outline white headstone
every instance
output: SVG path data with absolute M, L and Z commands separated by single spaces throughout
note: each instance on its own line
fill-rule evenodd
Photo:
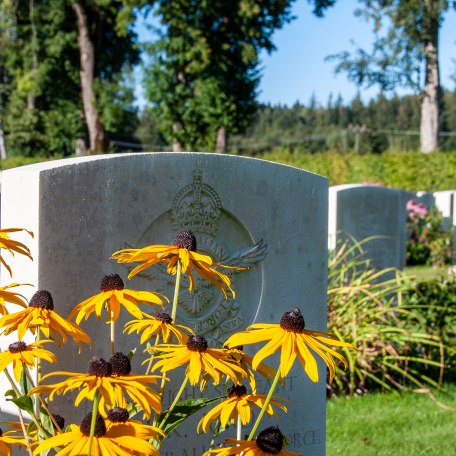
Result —
M 330 249 L 335 249 L 340 241 L 351 238 L 359 242 L 372 238 L 367 242 L 363 243 L 362 247 L 367 257 L 378 270 L 392 267 L 400 269 L 405 266 L 406 213 L 404 191 L 386 187 L 356 184 L 331 186 L 329 192 L 329 219 L 328 240 Z
M 435 205 L 442 214 L 444 218 L 445 227 L 449 229 L 453 226 L 453 263 L 456 263 L 456 190 L 449 190 L 447 191 L 438 191 L 433 193 L 435 201 Z
M 251 269 L 233 274 L 233 287 L 236 292 L 236 300 L 226 301 L 218 290 L 200 283 L 196 294 L 183 296 L 178 321 L 191 326 L 215 344 L 254 322 L 278 322 L 283 313 L 296 306 L 301 308 L 308 328 L 324 330 L 326 322 L 327 220 L 327 182 L 325 178 L 294 168 L 260 160 L 233 156 L 197 153 L 141 153 L 69 159 L 9 170 L 3 173 L 2 206 L 2 226 L 19 226 L 35 231 L 35 240 L 24 239 L 31 247 L 35 262 L 17 256 L 12 264 L 16 281 L 29 282 L 36 287 L 33 291 L 23 290 L 29 296 L 39 288 L 52 292 L 56 308 L 65 317 L 77 303 L 98 292 L 102 277 L 108 273 L 120 273 L 128 288 L 158 290 L 172 296 L 172 281 L 158 269 L 148 269 L 143 276 L 126 282 L 127 269 L 110 259 L 111 253 L 127 246 L 142 247 L 154 243 L 171 243 L 176 234 L 186 227 L 194 231 L 201 250 L 224 262 L 236 261 L 241 256 Z M 281 414 L 280 428 L 291 439 L 288 449 L 310 456 L 322 456 L 325 452 L 325 372 L 320 362 L 320 382 L 315 384 L 306 379 L 301 365 L 296 365 L 278 394 L 290 400 L 288 415 Z M 93 339 L 91 349 L 84 348 L 79 356 L 73 343 L 56 352 L 59 362 L 51 369 L 85 372 L 91 356 L 109 357 L 109 328 L 104 322 L 92 318 L 83 326 Z M 161 454 L 168 456 L 200 455 L 210 439 L 205 435 L 194 437 L 197 421 L 191 421 L 162 446 Z M 71 399 L 58 403 L 57 413 L 77 422 L 88 409 L 86 403 L 74 410 Z M 126 318 L 123 311 L 116 342 L 126 354 L 136 346 L 138 340 L 120 332 Z M 135 356 L 134 372 L 141 372 L 140 362 L 146 357 L 139 348 Z M 187 390 L 186 397 L 200 394 L 196 386 Z M 222 438 L 235 436 L 232 431 Z

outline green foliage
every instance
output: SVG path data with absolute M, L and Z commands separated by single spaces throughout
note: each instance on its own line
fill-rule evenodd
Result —
M 441 278 L 435 280 L 421 281 L 413 282 L 403 295 L 404 301 L 409 309 L 419 316 L 419 325 L 424 325 L 432 330 L 432 332 L 441 338 L 443 346 L 447 348 L 445 355 L 445 362 L 446 366 L 445 375 L 445 381 L 456 381 L 456 375 L 456 279 L 449 279 Z M 428 347 L 432 350 L 425 355 L 432 359 L 436 359 L 440 356 L 439 347 Z
M 21 0 L 13 4 L 9 1 L 0 5 L 0 28 L 3 23 L 7 34 L 0 33 L 0 127 L 4 130 L 8 155 L 40 156 L 65 155 L 73 154 L 76 139 L 86 137 L 86 129 L 81 98 L 79 70 L 80 64 L 75 13 L 72 8 L 72 3 L 65 0 L 33 1 Z M 132 29 L 132 9 L 123 6 L 123 2 L 118 0 L 99 0 L 95 2 L 84 2 L 95 48 L 95 83 L 98 87 L 99 111 L 110 132 L 121 130 L 123 134 L 132 134 L 137 125 L 137 112 L 132 106 L 133 91 L 121 74 L 126 75 L 131 65 L 138 62 L 139 52 L 135 44 L 136 36 Z
M 423 265 L 442 266 L 446 264 L 450 264 L 452 259 L 452 251 L 453 227 L 449 228 L 445 227 L 443 216 L 436 208 L 431 208 L 422 216 L 410 213 L 407 220 L 407 250 L 406 255 L 407 265 Z
M 152 60 L 146 72 L 146 96 L 152 103 L 154 119 L 169 143 L 179 144 L 183 149 L 208 148 L 214 149 L 216 132 L 222 127 L 232 133 L 236 133 L 246 128 L 256 109 L 255 96 L 259 78 L 258 69 L 260 49 L 273 50 L 271 38 L 273 31 L 290 19 L 290 0 L 275 1 L 265 0 L 260 1 L 228 2 L 221 0 L 206 2 L 191 2 L 180 0 L 171 3 L 164 1 L 155 2 L 156 6 L 154 11 L 161 21 L 160 40 L 147 48 Z
M 421 191 L 425 189 L 430 191 L 447 190 L 454 187 L 456 171 L 456 152 L 439 152 L 427 155 L 410 152 L 397 152 L 379 155 L 375 154 L 357 155 L 352 153 L 344 154 L 336 151 L 324 153 L 310 154 L 300 150 L 294 150 L 282 147 L 260 156 L 261 158 L 301 168 L 327 177 L 330 185 L 336 185 L 350 183 L 361 183 L 365 181 L 382 183 L 387 186 L 412 191 Z
M 403 293 L 408 287 L 407 277 L 392 269 L 376 271 L 364 256 L 362 245 L 366 240 L 361 243 L 345 241 L 338 249 L 330 254 L 328 277 L 328 329 L 343 341 L 350 341 L 358 350 L 353 353 L 348 350 L 344 350 L 350 366 L 346 371 L 338 367 L 338 374 L 328 385 L 330 393 L 334 395 L 342 393 L 359 395 L 378 388 L 383 390 L 425 388 L 439 386 L 444 366 L 444 355 L 445 347 L 437 330 L 427 325 L 423 320 L 403 298 Z M 396 277 L 390 278 L 393 273 Z

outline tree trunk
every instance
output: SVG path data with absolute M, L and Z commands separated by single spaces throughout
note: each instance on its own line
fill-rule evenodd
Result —
M 90 150 L 91 154 L 104 153 L 107 148 L 107 139 L 105 129 L 102 123 L 96 108 L 96 100 L 94 90 L 95 52 L 93 44 L 90 37 L 87 15 L 83 5 L 79 2 L 74 2 L 72 6 L 75 12 L 77 18 L 78 36 L 78 42 L 80 54 L 80 73 L 81 89 L 85 118 L 89 134 Z
M 425 48 L 426 62 L 425 84 L 424 89 L 421 95 L 421 114 L 420 137 L 420 146 L 421 152 L 426 153 L 434 152 L 438 149 L 439 129 L 440 103 L 439 60 L 438 59 L 438 28 L 433 41 L 427 43 Z
M 6 159 L 7 157 L 7 153 L 5 145 L 3 129 L 2 128 L 0 124 L 0 159 Z
M 175 152 L 182 152 L 183 150 L 182 144 L 176 135 L 176 136 L 173 137 L 172 142 L 172 151 Z M 179 122 L 175 122 L 173 125 L 172 130 L 173 128 L 173 133 L 176 134 L 182 129 L 182 124 Z
M 217 153 L 224 153 L 226 152 L 227 140 L 227 132 L 226 127 L 223 126 L 218 128 L 217 132 L 216 143 L 216 149 L 215 149 Z

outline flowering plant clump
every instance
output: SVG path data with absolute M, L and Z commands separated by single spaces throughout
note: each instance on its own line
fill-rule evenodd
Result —
M 453 232 L 454 228 L 451 226 L 446 227 L 444 219 L 442 215 L 435 207 L 428 208 L 423 204 L 413 199 L 408 201 L 406 205 L 407 215 L 407 250 L 406 257 L 407 265 L 422 265 L 443 266 L 450 263 L 452 255 L 452 246 Z
M 211 347 L 207 338 L 176 322 L 181 278 L 185 274 L 189 280 L 189 293 L 196 288 L 195 274 L 218 288 L 227 299 L 235 295 L 229 276 L 223 270 L 236 268 L 214 263 L 209 256 L 197 253 L 196 238 L 189 229 L 178 235 L 172 245 L 153 245 L 139 249 L 122 250 L 114 253 L 112 258 L 121 263 L 138 263 L 131 272 L 129 278 L 147 268 L 164 262 L 168 274 L 175 277 L 174 294 L 171 301 L 160 293 L 126 288 L 122 278 L 116 274 L 108 274 L 101 281 L 100 291 L 76 305 L 66 318 L 60 316 L 50 291 L 38 290 L 27 305 L 24 297 L 7 289 L 20 285 L 15 283 L 0 289 L 0 334 L 17 334 L 17 341 L 0 348 L 0 369 L 12 385 L 6 396 L 17 406 L 19 423 L 5 423 L 0 434 L 0 455 L 11 455 L 14 448 L 25 448 L 29 456 L 55 454 L 60 456 L 117 455 L 159 455 L 162 442 L 184 421 L 203 408 L 213 405 L 195 425 L 195 432 L 211 433 L 215 429 L 210 448 L 203 454 L 240 455 L 297 455 L 286 450 L 286 439 L 278 426 L 260 429 L 264 414 L 277 417 L 288 410 L 287 400 L 274 395 L 277 385 L 284 382 L 297 358 L 308 378 L 315 383 L 326 375 L 319 373 L 316 357 L 320 357 L 327 365 L 331 379 L 336 373 L 335 358 L 346 365 L 348 361 L 333 347 L 355 348 L 332 335 L 306 328 L 304 317 L 299 307 L 293 307 L 276 323 L 259 323 L 229 337 L 221 347 Z M 90 338 L 79 326 L 80 321 L 92 317 L 103 318 L 108 326 L 110 359 L 97 356 L 87 359 L 87 372 L 56 371 L 42 376 L 42 363 L 54 363 L 58 360 L 52 350 L 53 344 L 64 345 L 70 337 L 79 345 L 82 357 L 86 346 L 91 344 Z M 74 393 L 74 406 L 89 405 L 90 412 L 79 423 L 72 420 L 73 413 L 69 410 L 70 423 L 51 411 L 54 397 Z M 116 344 L 118 318 L 122 311 L 132 317 L 121 330 L 125 333 L 138 333 L 143 346 L 128 354 L 121 352 Z M 181 400 L 187 384 L 198 385 L 202 392 L 211 383 L 218 386 L 222 396 Z M 170 406 L 165 410 L 164 399 L 171 379 L 179 366 L 184 368 L 184 379 Z M 26 245 L 11 240 L 7 234 L 21 229 L 4 230 L 4 242 L 0 247 L 31 257 Z M 272 384 L 268 394 L 258 394 L 255 377 L 260 374 Z M 144 351 L 143 372 L 132 372 L 131 358 Z M 226 432 L 232 424 L 237 434 L 226 440 L 223 446 L 215 442 L 221 432 Z M 264 344 L 253 357 L 244 352 L 243 345 Z M 273 368 L 263 361 L 276 352 L 280 353 L 278 365 Z M 5 301 L 20 307 L 17 312 L 9 313 Z M 248 437 L 241 429 L 254 423 Z M 31 335 L 35 342 L 27 343 L 23 340 L 26 334 Z M 167 304 L 171 311 L 165 312 Z

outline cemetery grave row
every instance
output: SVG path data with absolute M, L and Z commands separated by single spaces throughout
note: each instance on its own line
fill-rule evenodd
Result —
M 199 153 L 143 153 L 88 157 L 42 163 L 4 171 L 1 177 L 1 227 L 23 227 L 34 232 L 34 238 L 18 239 L 30 246 L 34 261 L 17 255 L 11 263 L 15 282 L 33 284 L 20 290 L 28 298 L 38 289 L 50 290 L 63 315 L 68 315 L 76 303 L 98 291 L 100 278 L 109 273 L 116 273 L 126 279 L 128 268 L 109 259 L 112 253 L 122 248 L 171 243 L 177 233 L 189 228 L 196 235 L 198 251 L 212 256 L 216 262 L 247 269 L 231 272 L 231 279 L 237 295 L 229 301 L 215 288 L 201 282 L 194 293 L 184 292 L 178 311 L 179 323 L 190 327 L 216 345 L 233 333 L 255 322 L 277 323 L 282 313 L 296 306 L 302 310 L 307 327 L 324 331 L 326 322 L 327 250 L 349 235 L 359 240 L 372 236 L 376 238 L 364 246 L 375 267 L 403 268 L 405 263 L 407 201 L 414 198 L 437 208 L 456 226 L 455 191 L 415 194 L 401 190 L 371 185 L 343 185 L 329 188 L 326 178 L 299 169 L 251 158 Z M 325 382 L 312 383 L 296 371 L 276 392 L 290 401 L 289 413 L 281 419 L 281 427 L 290 439 L 289 450 L 312 456 L 322 456 L 325 452 Z M 70 343 L 55 352 L 59 361 L 51 370 L 85 372 L 88 360 L 93 356 L 109 358 L 106 334 L 99 331 L 97 325 L 87 324 L 84 328 L 92 338 L 92 347 L 77 355 L 77 346 Z M 204 435 L 194 436 L 194 423 L 182 426 L 172 440 L 162 446 L 162 454 L 169 456 L 199 455 L 207 448 L 208 438 Z M 170 297 L 172 284 L 162 270 L 158 268 L 136 276 L 128 286 L 134 289 L 157 290 Z M 120 333 L 117 342 L 128 353 L 139 340 Z M 63 415 L 73 407 L 71 398 L 64 398 L 55 404 L 56 412 Z M 14 413 L 11 404 L 2 402 L 0 406 L 3 413 Z M 187 388 L 186 398 L 199 395 L 198 388 Z M 2 270 L 1 285 L 10 284 L 10 277 Z M 73 415 L 82 416 L 88 411 L 82 406 Z M 140 359 L 134 360 L 133 369 L 141 369 Z M 175 384 L 168 393 L 171 401 Z

